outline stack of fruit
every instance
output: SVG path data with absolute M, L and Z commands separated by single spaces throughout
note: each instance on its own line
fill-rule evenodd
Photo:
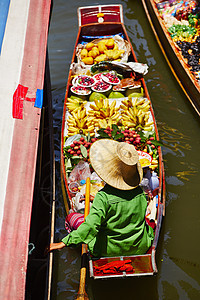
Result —
M 161 4 L 159 11 L 163 18 L 166 26 L 170 34 L 172 39 L 175 43 L 176 46 L 184 58 L 191 71 L 198 80 L 200 80 L 200 32 L 200 6 L 199 1 L 185 1 L 173 1 L 161 2 L 157 3 L 158 9 Z
M 75 112 L 73 111 L 71 111 L 71 113 L 68 117 L 68 136 L 71 136 L 76 134 L 80 134 L 87 135 L 88 133 L 92 136 L 96 135 L 95 134 L 94 130 L 94 126 L 90 120 L 88 120 L 88 117 L 86 113 L 86 109 L 84 108 L 82 109 L 80 111 L 80 109 Z
M 88 112 L 88 121 L 90 121 L 97 129 L 109 126 L 111 127 L 114 124 L 118 124 L 118 123 L 120 119 L 119 107 L 116 107 L 116 100 L 113 100 L 111 104 L 109 103 L 109 99 L 105 98 L 107 99 L 104 99 L 94 100 L 94 104 L 90 104 L 90 109 Z
M 150 101 L 145 98 L 128 98 L 120 101 L 112 100 L 106 98 L 94 99 L 94 103 L 90 103 L 88 110 L 85 108 L 87 101 L 80 100 L 75 98 L 68 98 L 68 101 L 66 105 L 70 114 L 69 113 L 68 120 L 68 135 L 70 136 L 77 133 L 86 134 L 90 133 L 91 137 L 95 135 L 95 130 L 102 128 L 111 127 L 115 124 L 126 129 L 130 129 L 138 131 L 142 130 L 145 131 L 153 131 L 153 121 L 150 121 L 151 114 L 150 109 Z
M 154 133 L 144 134 L 141 130 L 138 134 L 136 131 L 128 129 L 121 130 L 118 126 L 114 125 L 110 127 L 102 128 L 98 130 L 98 134 L 97 137 L 90 137 L 90 135 L 85 136 L 83 135 L 74 135 L 74 141 L 69 144 L 68 146 L 64 147 L 64 153 L 66 161 L 67 171 L 71 171 L 76 164 L 81 160 L 89 161 L 89 152 L 91 144 L 95 142 L 98 139 L 105 138 L 117 140 L 120 142 L 125 142 L 134 145 L 137 150 L 145 152 L 151 155 L 152 159 L 151 164 L 149 167 L 150 169 L 155 170 L 158 166 L 158 156 L 157 147 L 162 145 L 160 142 L 156 140 Z
M 141 99 L 135 98 L 127 98 L 129 99 L 122 100 L 122 104 L 120 107 L 122 111 L 121 117 L 121 121 L 122 125 L 126 128 L 131 128 L 135 130 L 140 130 L 149 131 L 153 130 L 153 121 L 149 123 L 150 113 L 150 101 L 144 98 L 139 98 Z
M 99 62 L 108 60 L 112 61 L 121 60 L 122 55 L 124 54 L 125 50 L 119 48 L 118 44 L 115 42 L 113 38 L 109 38 L 111 39 L 104 39 L 100 40 L 97 44 L 92 42 L 86 44 L 82 50 L 80 52 L 80 57 L 82 62 L 87 65 L 92 65 Z

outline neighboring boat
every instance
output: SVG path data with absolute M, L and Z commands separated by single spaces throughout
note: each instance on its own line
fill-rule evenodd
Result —
M 1 141 L 0 154 L 0 236 L 0 299 L 13 299 L 17 300 L 34 298 L 33 294 L 37 295 L 37 299 L 44 299 L 41 294 L 48 293 L 48 300 L 50 296 L 50 290 L 52 255 L 44 258 L 41 247 L 45 237 L 48 244 L 50 236 L 49 231 L 42 232 L 45 226 L 51 227 L 49 217 L 52 206 L 44 207 L 48 200 L 44 203 L 37 193 L 43 178 L 41 167 L 43 159 L 44 144 L 46 148 L 45 159 L 49 157 L 51 144 L 42 142 L 47 140 L 45 134 L 53 131 L 46 113 L 50 111 L 50 99 L 51 89 L 46 86 L 50 84 L 50 74 L 47 68 L 48 61 L 47 52 L 47 39 L 50 15 L 51 0 L 41 1 L 35 0 L 2 0 L 0 6 L 0 68 L 1 72 L 0 81 L 1 88 L 0 95 L 1 108 L 0 129 L 0 137 Z M 43 233 L 43 238 L 38 238 L 36 248 L 31 242 L 35 242 L 40 233 Z M 53 180 L 49 180 L 49 192 Z M 48 170 L 49 178 L 53 174 Z M 49 286 L 45 287 L 48 281 Z M 52 198 L 48 194 L 48 199 Z
M 79 29 L 74 51 L 67 84 L 63 114 L 61 140 L 61 174 L 63 194 L 67 213 L 71 211 L 81 211 L 84 207 L 85 180 L 89 175 L 92 183 L 90 194 L 92 199 L 103 184 L 89 166 L 89 149 L 91 144 L 99 138 L 109 138 L 134 144 L 139 154 L 141 164 L 151 177 L 152 170 L 157 171 L 159 183 L 152 193 L 156 211 L 156 222 L 155 237 L 151 250 L 146 254 L 127 257 L 102 258 L 97 260 L 90 258 L 89 266 L 91 278 L 100 278 L 151 275 L 157 273 L 155 256 L 161 225 L 165 210 L 165 185 L 164 170 L 160 142 L 153 109 L 143 77 L 147 70 L 147 65 L 138 63 L 123 23 L 122 5 L 99 5 L 78 8 Z M 110 267 L 106 264 L 114 261 L 117 265 L 118 261 L 130 261 L 133 270 L 111 272 L 97 271 L 104 265 L 103 270 Z M 147 195 L 151 196 L 151 190 L 146 191 Z
M 200 115 L 200 74 L 199 51 L 200 47 L 199 28 L 199 15 L 200 9 L 197 1 L 166 1 L 142 0 L 143 5 L 147 16 L 153 31 L 161 49 L 175 77 L 197 113 Z

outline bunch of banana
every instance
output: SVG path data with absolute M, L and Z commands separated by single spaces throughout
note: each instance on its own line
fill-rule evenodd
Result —
M 132 99 L 136 99 L 134 98 L 127 98 L 129 99 L 125 99 L 121 101 L 120 109 L 123 111 L 130 109 L 129 108 L 134 106 L 133 101 L 132 103 Z
M 79 110 L 76 112 L 71 112 L 71 116 L 70 114 L 67 121 L 68 123 L 68 136 L 71 136 L 77 134 L 82 134 L 86 135 L 90 132 L 90 136 L 94 136 L 94 125 L 89 121 L 86 113 L 86 109 L 85 108 L 81 110 Z
M 73 112 L 77 113 L 78 110 L 82 110 L 87 102 L 87 101 L 82 100 L 74 98 L 72 99 L 73 98 L 68 98 L 67 101 L 66 105 L 68 109 L 68 110 L 70 113 Z
M 121 107 L 122 110 L 123 108 L 121 121 L 123 126 L 125 126 L 125 128 L 130 128 L 135 129 L 140 128 L 145 131 L 151 131 L 152 129 L 153 122 L 149 122 L 150 111 L 146 111 L 149 106 L 149 102 L 145 103 L 139 102 L 138 101 L 139 105 L 137 105 L 137 99 L 136 101 L 133 97 L 132 102 L 133 106 L 130 106 L 130 101 L 128 101 L 122 104 L 126 104 L 128 105 L 123 105 L 123 107 Z
M 100 129 L 101 128 L 105 128 L 109 127 L 112 128 L 112 125 L 116 124 L 116 121 L 115 121 L 110 118 L 105 118 L 107 119 L 97 119 L 95 123 L 95 126 Z
M 150 108 L 150 101 L 144 98 L 140 99 L 137 99 L 136 104 L 136 106 L 138 110 L 142 110 L 144 112 L 149 112 Z
M 112 124 L 117 124 L 119 121 L 120 117 L 119 108 L 116 107 L 116 100 L 113 100 L 111 104 L 109 104 L 109 99 L 105 99 L 102 98 L 98 100 L 96 98 L 94 101 L 95 104 L 90 104 L 91 111 L 90 109 L 88 112 L 88 120 L 94 124 L 94 126 L 100 128 L 110 126 L 112 126 Z
M 129 98 L 122 101 L 120 102 L 122 103 L 120 107 L 120 109 L 125 110 L 129 109 L 130 107 L 134 107 L 134 106 L 139 110 L 141 110 L 145 112 L 148 112 L 150 108 L 150 101 L 144 98 L 133 98 L 127 97 Z

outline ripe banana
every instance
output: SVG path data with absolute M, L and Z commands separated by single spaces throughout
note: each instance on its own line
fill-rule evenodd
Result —
M 72 135 L 80 133 L 86 135 L 87 135 L 89 132 L 91 136 L 94 136 L 94 126 L 90 118 L 89 120 L 86 111 L 85 107 L 82 111 L 79 110 L 76 112 L 73 111 L 69 116 L 67 122 L 68 120 L 68 136 L 72 136 Z
M 90 109 L 92 109 L 88 111 L 89 118 L 92 119 L 93 117 L 96 126 L 99 128 L 108 123 L 109 118 L 110 119 L 112 119 L 112 123 L 115 119 L 115 123 L 120 117 L 119 110 L 120 109 L 116 107 L 116 102 L 114 99 L 110 105 L 109 100 L 110 99 L 104 99 L 96 100 L 95 99 L 94 104 L 90 104 Z M 103 120 L 106 119 L 107 121 L 106 120 L 107 123 L 103 122 L 100 122 L 99 124 L 99 120 Z
M 83 100 L 82 101 L 78 99 L 74 98 L 75 99 L 68 98 L 66 104 L 67 107 L 69 112 L 77 112 L 79 110 L 83 109 L 85 105 L 88 102 Z

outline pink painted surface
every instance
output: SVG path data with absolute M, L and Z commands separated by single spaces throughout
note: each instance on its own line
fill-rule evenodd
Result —
M 30 225 L 35 174 L 38 139 L 39 135 L 40 119 L 41 109 L 35 108 L 33 102 L 24 101 L 24 120 L 16 120 L 15 123 L 13 143 L 11 154 L 10 165 L 7 186 L 7 190 L 4 209 L 4 214 L 2 228 L 0 250 L 0 272 L 1 276 L 0 293 L 0 299 L 24 299 L 26 273 L 28 254 L 28 249 Z
M 18 117 L 15 121 L 9 167 L 3 218 L 1 231 L 0 248 L 0 300 L 20 300 L 25 298 L 25 291 L 26 275 L 28 256 L 28 248 L 32 206 L 34 187 L 36 163 L 40 125 L 41 109 L 35 107 L 32 101 L 36 96 L 36 89 L 43 89 L 48 27 L 51 0 L 30 0 L 30 5 L 25 44 L 22 66 L 20 81 L 17 89 L 13 96 L 13 112 Z
M 30 0 L 29 17 L 27 28 L 25 46 L 25 50 L 23 59 L 21 75 L 20 80 L 20 84 L 24 86 L 29 88 L 27 96 L 29 98 L 35 98 L 35 94 L 37 89 L 43 89 L 44 75 L 45 64 L 46 52 L 47 41 L 48 29 L 48 24 L 50 9 L 51 0 Z

